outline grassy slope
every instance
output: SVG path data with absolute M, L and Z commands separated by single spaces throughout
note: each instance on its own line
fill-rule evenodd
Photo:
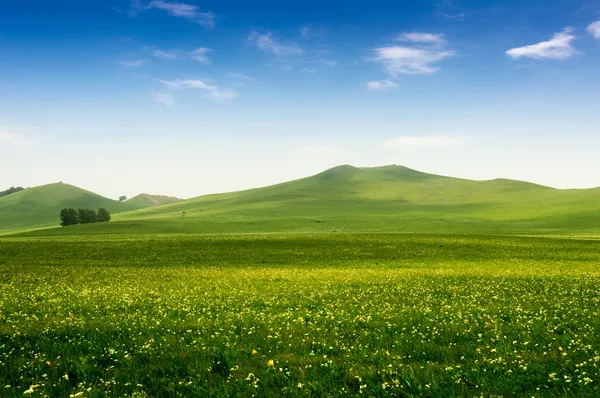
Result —
M 126 202 L 130 204 L 134 204 L 140 207 L 149 207 L 161 205 L 176 202 L 182 200 L 175 197 L 166 196 L 162 195 L 154 195 L 143 193 L 127 200 Z
M 135 210 L 141 206 L 135 204 L 121 203 L 71 185 L 61 183 L 57 183 L 32 188 L 0 198 L 0 234 L 6 232 L 17 229 L 30 228 L 48 226 L 54 226 L 59 224 L 59 210 L 66 207 L 96 209 L 103 207 L 114 213 Z
M 114 233 L 169 233 L 288 232 L 376 231 L 478 233 L 541 233 L 545 234 L 560 233 L 595 234 L 600 232 L 600 189 L 578 190 L 559 190 L 534 184 L 511 180 L 473 181 L 427 174 L 399 166 L 390 166 L 374 168 L 357 168 L 350 166 L 339 166 L 314 176 L 273 186 L 238 192 L 206 196 L 117 215 L 109 225 L 88 225 L 56 230 L 47 230 L 33 233 L 52 235 Z

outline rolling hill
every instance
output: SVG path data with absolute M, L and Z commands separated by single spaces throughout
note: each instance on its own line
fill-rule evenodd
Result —
M 134 197 L 127 200 L 126 202 L 130 204 L 134 204 L 140 207 L 150 207 L 180 201 L 181 199 L 174 197 L 167 196 L 161 195 L 154 195 L 142 193 Z
M 339 166 L 311 177 L 272 186 L 237 192 L 212 195 L 116 214 L 110 224 L 84 225 L 30 232 L 29 235 L 117 234 L 293 232 L 434 232 L 457 233 L 594 235 L 600 233 L 600 188 L 581 190 L 560 190 L 525 182 L 502 179 L 486 181 L 475 181 L 428 174 L 400 166 L 361 168 L 350 166 Z
M 138 209 L 143 206 L 135 203 L 121 203 L 71 185 L 62 183 L 55 183 L 31 188 L 0 198 L 0 233 L 20 229 L 33 228 L 59 225 L 59 210 L 66 207 L 96 209 L 103 207 L 112 213 L 116 213 Z

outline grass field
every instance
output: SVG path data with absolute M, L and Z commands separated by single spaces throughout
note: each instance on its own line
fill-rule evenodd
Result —
M 42 236 L 160 234 L 320 232 L 394 232 L 472 234 L 484 234 L 600 236 L 600 188 L 580 190 L 560 190 L 524 182 L 508 180 L 474 181 L 428 174 L 398 166 L 367 168 L 340 166 L 314 176 L 277 185 L 244 191 L 206 196 L 154 206 L 173 198 L 142 195 L 121 204 L 65 184 L 34 188 L 0 199 L 0 235 Z M 59 228 L 58 213 L 62 207 L 100 208 L 99 201 L 113 213 L 113 222 Z M 49 202 L 48 198 L 57 196 L 69 199 Z M 56 228 L 36 230 L 50 225 Z
M 60 210 L 66 207 L 90 209 L 106 208 L 110 213 L 116 213 L 134 210 L 144 207 L 144 203 L 134 202 L 130 203 L 126 202 L 121 203 L 68 184 L 56 183 L 31 188 L 0 198 L 0 234 L 21 230 L 32 229 L 43 227 L 58 226 L 60 222 L 59 215 Z
M 600 242 L 591 240 L 443 235 L 379 234 L 322 234 L 176 235 L 127 235 L 0 239 L 0 397 L 41 396 L 263 396 L 334 396 L 341 395 L 388 396 L 600 396 Z

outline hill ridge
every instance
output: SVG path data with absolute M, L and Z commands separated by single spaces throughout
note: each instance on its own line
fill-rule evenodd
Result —
M 271 232 L 430 232 L 551 234 L 564 233 L 600 233 L 600 189 L 574 190 L 560 190 L 523 181 L 504 179 L 478 181 L 425 173 L 402 166 L 359 167 L 341 165 L 308 177 L 269 186 L 234 192 L 205 195 L 189 199 L 149 207 L 145 206 L 115 215 L 110 225 L 80 226 L 66 229 L 46 230 L 43 234 L 116 233 L 226 233 Z

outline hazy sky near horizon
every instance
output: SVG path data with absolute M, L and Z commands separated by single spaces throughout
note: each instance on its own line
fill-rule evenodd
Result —
M 144 192 L 184 197 L 263 186 L 306 176 L 340 164 L 367 166 L 399 164 L 427 172 L 474 179 L 513 178 L 561 188 L 600 187 L 600 0 L 461 0 L 304 2 L 209 0 L 100 0 L 72 1 L 4 0 L 0 6 L 0 190 L 16 185 L 31 186 L 62 181 L 114 198 Z

